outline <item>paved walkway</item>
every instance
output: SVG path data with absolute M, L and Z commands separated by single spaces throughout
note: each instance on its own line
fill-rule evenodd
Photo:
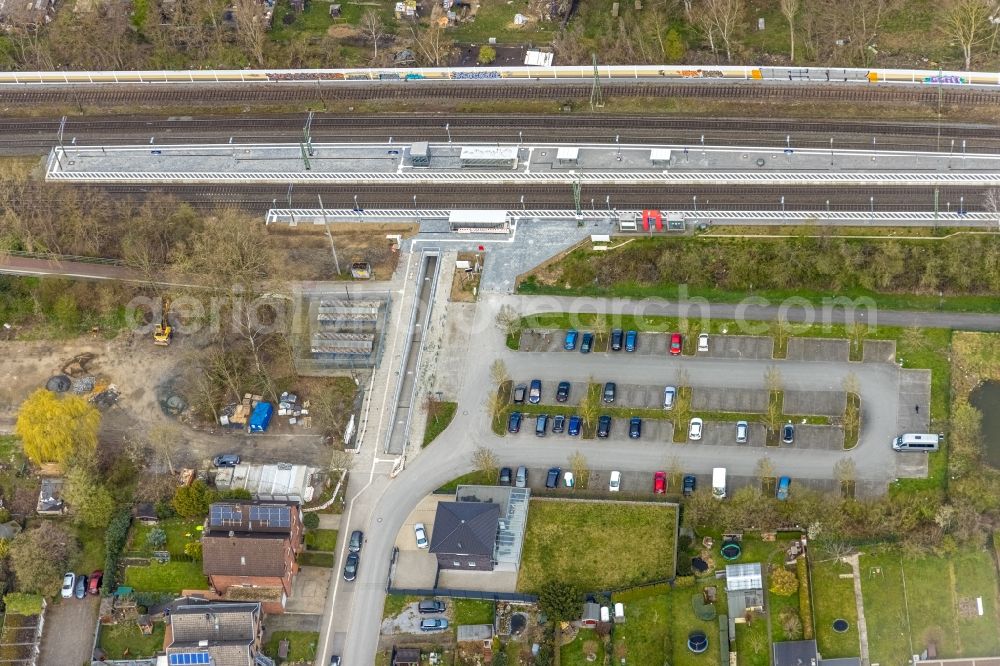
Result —
M 851 566 L 853 574 L 853 579 L 857 616 L 861 661 L 864 666 L 870 664 L 867 626 L 864 611 L 864 605 L 861 584 L 859 554 L 856 553 L 842 559 Z

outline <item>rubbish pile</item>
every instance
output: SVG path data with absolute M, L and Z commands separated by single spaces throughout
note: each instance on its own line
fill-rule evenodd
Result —
M 115 405 L 121 393 L 113 383 L 101 391 L 93 395 L 90 400 L 99 410 L 104 411 Z
M 245 426 L 257 404 L 263 400 L 263 396 L 259 395 L 255 395 L 247 393 L 239 404 L 234 403 L 226 406 L 221 410 L 219 421 L 221 425 L 231 427 L 240 427 Z
M 283 392 L 279 398 L 279 403 L 278 416 L 287 416 L 289 425 L 298 425 L 305 428 L 311 428 L 311 417 L 309 413 L 310 402 L 306 401 L 302 402 L 300 407 L 297 395 L 289 392 Z

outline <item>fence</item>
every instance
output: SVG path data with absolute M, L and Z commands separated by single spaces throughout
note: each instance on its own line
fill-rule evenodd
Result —
M 456 599 L 463 599 L 480 600 L 497 602 L 502 601 L 529 604 L 537 603 L 538 597 L 533 595 L 503 592 L 477 591 L 471 590 L 456 590 L 441 588 L 418 588 L 414 589 L 400 588 L 391 588 L 387 591 L 392 594 L 415 596 L 427 596 L 446 597 Z

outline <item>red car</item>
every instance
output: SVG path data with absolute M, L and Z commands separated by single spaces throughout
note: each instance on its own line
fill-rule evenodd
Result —
M 682 350 L 682 337 L 680 333 L 672 333 L 669 350 L 670 355 L 680 355 Z
M 664 471 L 659 471 L 654 473 L 654 494 L 664 494 L 666 491 L 666 476 Z
M 92 595 L 96 595 L 100 594 L 103 572 L 102 570 L 95 570 L 88 579 L 89 593 Z

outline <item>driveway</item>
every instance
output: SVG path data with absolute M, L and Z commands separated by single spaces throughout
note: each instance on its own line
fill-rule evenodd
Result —
M 325 606 L 330 577 L 333 570 L 328 567 L 321 567 L 305 566 L 300 568 L 293 582 L 292 592 L 286 603 L 286 613 L 307 614 L 323 614 Z
M 75 666 L 87 662 L 86 658 L 94 639 L 100 602 L 98 597 L 89 596 L 85 599 L 60 599 L 58 603 L 50 604 L 46 610 L 39 662 L 39 666 Z

